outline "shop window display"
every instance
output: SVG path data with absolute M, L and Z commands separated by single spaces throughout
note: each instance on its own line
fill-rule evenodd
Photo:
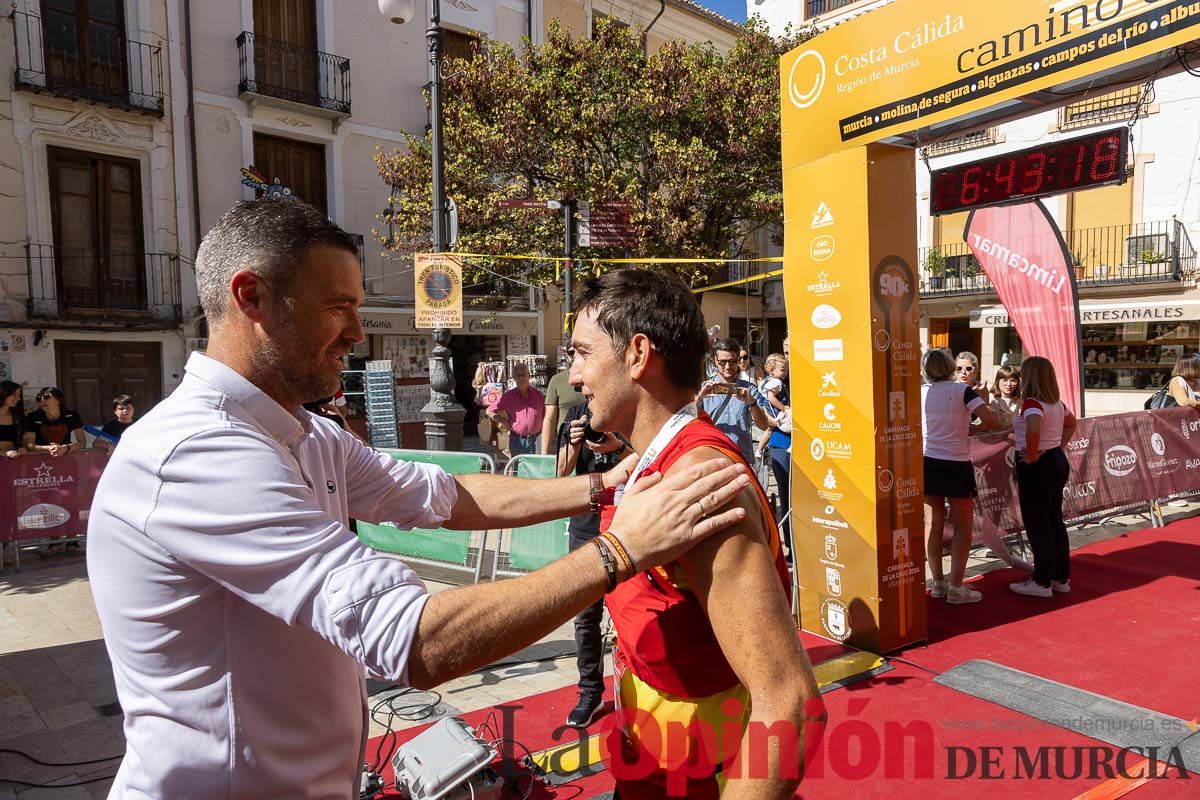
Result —
M 1082 330 L 1084 361 L 1084 388 L 1096 390 L 1153 390 L 1167 384 L 1176 360 L 1182 355 L 1196 352 L 1200 343 L 1200 321 L 1182 321 L 1165 323 L 1132 322 L 1109 325 L 1085 325 Z

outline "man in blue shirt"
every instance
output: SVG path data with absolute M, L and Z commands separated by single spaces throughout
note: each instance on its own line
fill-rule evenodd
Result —
M 711 417 L 715 425 L 727 435 L 739 449 L 750 465 L 754 464 L 754 442 L 752 426 L 765 430 L 769 427 L 768 417 L 760 405 L 761 397 L 757 389 L 749 382 L 739 378 L 740 368 L 738 358 L 741 347 L 735 339 L 718 340 L 714 350 L 715 375 L 701 387 L 697 400 L 701 409 Z

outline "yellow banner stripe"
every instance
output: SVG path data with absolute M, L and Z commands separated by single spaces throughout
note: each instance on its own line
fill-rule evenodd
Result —
M 733 287 L 752 282 L 782 275 L 784 270 L 774 270 L 772 271 L 725 283 L 694 289 L 692 293 L 701 293 L 718 289 Z

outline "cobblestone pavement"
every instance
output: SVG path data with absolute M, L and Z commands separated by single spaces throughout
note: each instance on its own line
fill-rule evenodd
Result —
M 48 761 L 82 761 L 122 754 L 122 719 L 81 553 L 68 553 L 44 560 L 31 554 L 24 558 L 22 571 L 0 571 L 0 749 L 16 749 Z M 569 621 L 521 653 L 439 687 L 443 713 L 465 712 L 575 684 L 573 625 Z M 117 762 L 69 767 L 45 767 L 6 753 L 0 755 L 0 776 L 30 783 L 71 782 L 111 775 Z M 105 797 L 109 781 L 65 789 L 24 789 L 0 782 L 0 800 L 19 796 L 22 800 Z M 1072 548 L 1132 532 L 1149 524 L 1145 519 L 1128 516 L 1071 530 Z M 1005 566 L 978 551 L 970 560 L 968 575 L 975 575 Z M 445 574 L 421 568 L 432 592 L 453 589 Z M 1164 507 L 1168 519 L 1200 514 L 1200 503 Z M 393 691 L 385 683 L 369 682 L 374 702 Z M 374 722 L 371 735 L 381 734 L 385 728 Z M 419 723 L 397 721 L 396 729 Z

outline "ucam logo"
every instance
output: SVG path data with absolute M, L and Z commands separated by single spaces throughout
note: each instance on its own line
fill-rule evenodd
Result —
M 814 309 L 811 315 L 811 321 L 814 326 L 819 329 L 829 329 L 837 326 L 842 320 L 842 316 L 836 307 L 826 304 L 820 304 Z
M 819 99 L 826 81 L 826 65 L 823 57 L 818 51 L 807 50 L 798 56 L 789 73 L 788 85 L 789 99 L 797 109 L 806 109 Z
M 1104 457 L 1105 469 L 1111 475 L 1118 477 L 1127 475 L 1134 471 L 1137 463 L 1137 455 L 1133 449 L 1125 445 L 1115 445 L 1106 451 Z

